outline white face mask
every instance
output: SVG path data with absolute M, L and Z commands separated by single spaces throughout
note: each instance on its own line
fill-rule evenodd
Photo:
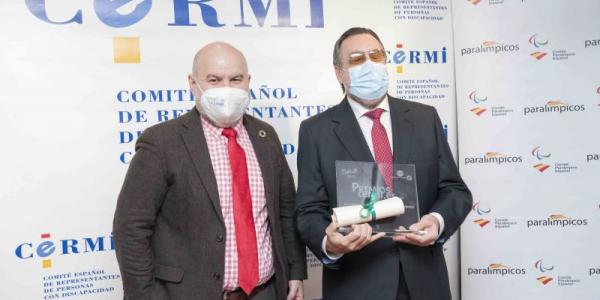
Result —
M 219 127 L 224 128 L 228 128 L 234 126 L 242 117 L 250 102 L 249 95 L 247 91 L 241 89 L 228 87 L 221 87 L 217 88 L 211 88 L 204 91 L 200 99 L 196 98 L 196 106 L 200 113 L 206 117 Z M 201 90 L 203 89 L 197 83 L 198 88 Z

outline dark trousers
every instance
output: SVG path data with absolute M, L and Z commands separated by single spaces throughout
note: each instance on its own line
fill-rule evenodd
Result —
M 399 271 L 399 281 L 396 299 L 399 300 L 411 300 L 407 285 L 404 275 L 402 265 L 400 262 Z
M 278 300 L 276 294 L 276 287 L 274 277 L 273 277 L 266 283 L 254 289 L 251 294 L 249 298 L 249 300 Z

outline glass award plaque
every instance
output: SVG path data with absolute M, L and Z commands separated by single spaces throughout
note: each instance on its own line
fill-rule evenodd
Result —
M 354 223 L 359 217 L 362 222 L 368 222 L 372 227 L 374 232 L 384 232 L 388 235 L 393 234 L 401 226 L 407 228 L 420 220 L 417 190 L 416 172 L 414 164 L 393 164 L 389 165 L 372 162 L 336 161 L 337 208 L 353 206 L 353 210 L 345 210 L 344 219 Z M 391 170 L 391 187 L 387 186 L 379 167 L 383 170 Z M 349 231 L 347 226 L 344 230 L 339 232 Z M 343 212 L 338 209 L 338 214 Z M 403 207 L 402 212 L 398 209 Z

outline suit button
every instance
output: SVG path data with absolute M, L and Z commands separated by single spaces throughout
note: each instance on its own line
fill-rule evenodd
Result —
M 224 238 L 223 235 L 219 234 L 218 236 L 217 234 L 216 241 L 220 243 L 221 242 L 222 242 Z
M 221 274 L 219 273 L 214 273 L 213 276 L 215 280 L 220 280 L 221 278 Z

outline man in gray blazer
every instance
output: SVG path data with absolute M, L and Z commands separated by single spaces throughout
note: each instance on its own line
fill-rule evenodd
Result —
M 254 300 L 303 299 L 302 280 L 306 278 L 306 253 L 296 234 L 294 217 L 295 186 L 277 135 L 273 128 L 264 122 L 244 114 L 249 102 L 249 76 L 245 58 L 240 51 L 225 43 L 219 42 L 210 44 L 199 50 L 194 59 L 192 74 L 187 77 L 196 99 L 196 107 L 181 117 L 151 127 L 145 130 L 136 143 L 136 153 L 131 162 L 119 197 L 114 219 L 114 235 L 118 260 L 126 299 L 250 299 Z
M 364 28 L 351 28 L 340 36 L 334 47 L 333 63 L 338 80 L 347 94 L 341 103 L 320 114 L 302 122 L 299 135 L 298 168 L 298 188 L 296 218 L 301 238 L 315 255 L 324 263 L 323 276 L 323 298 L 328 300 L 363 299 L 394 300 L 448 300 L 451 296 L 442 245 L 459 227 L 471 208 L 472 198 L 457 169 L 444 134 L 442 125 L 434 107 L 395 98 L 388 95 L 388 75 L 385 67 L 386 52 L 378 36 L 371 30 Z M 426 232 L 421 235 L 414 233 L 396 235 L 391 239 L 383 238 L 381 233 L 373 235 L 369 224 L 356 225 L 353 232 L 344 236 L 336 231 L 336 224 L 331 217 L 332 208 L 338 207 L 335 163 L 339 161 L 376 162 L 389 189 L 393 171 L 385 167 L 394 164 L 415 164 L 421 220 L 409 227 L 413 230 Z

